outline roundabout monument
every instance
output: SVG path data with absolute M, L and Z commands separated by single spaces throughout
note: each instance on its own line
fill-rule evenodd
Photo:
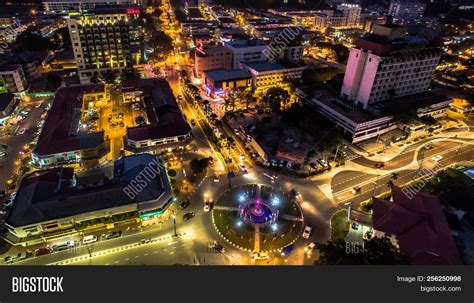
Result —
M 295 242 L 301 233 L 303 226 L 303 218 L 301 210 L 294 200 L 277 189 L 266 185 L 256 184 L 249 184 L 234 188 L 223 193 L 217 200 L 212 212 L 212 217 L 215 227 L 223 238 L 231 244 L 241 249 L 252 252 L 275 252 Z

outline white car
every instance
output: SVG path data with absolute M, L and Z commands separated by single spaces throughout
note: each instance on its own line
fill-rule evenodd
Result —
M 308 239 L 310 235 L 312 230 L 312 226 L 309 224 L 307 224 L 304 229 L 303 232 L 302 237 L 306 239 Z
M 434 156 L 431 160 L 437 162 L 441 160 L 442 159 L 444 158 L 440 155 L 436 155 L 438 156 Z
M 82 244 L 87 244 L 95 242 L 98 240 L 97 236 L 93 235 L 89 235 L 84 237 L 82 242 L 84 243 Z
M 19 130 L 18 134 L 21 135 L 25 134 L 26 130 L 27 129 L 23 128 Z
M 304 248 L 304 252 L 308 254 L 312 252 L 314 249 L 316 245 L 315 243 L 311 242 L 309 245 Z

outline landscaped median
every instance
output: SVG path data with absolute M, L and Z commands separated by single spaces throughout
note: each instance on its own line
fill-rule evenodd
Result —
M 331 241 L 333 241 L 344 240 L 349 230 L 348 211 L 344 209 L 345 210 L 340 210 L 338 211 L 332 216 L 331 221 Z

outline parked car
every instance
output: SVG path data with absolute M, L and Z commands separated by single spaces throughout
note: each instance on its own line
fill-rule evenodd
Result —
M 110 232 L 108 233 L 103 237 L 107 240 L 117 238 L 121 236 L 121 232 Z
M 439 155 L 434 156 L 431 160 L 437 162 L 443 159 L 443 156 Z
M 83 238 L 82 243 L 85 244 L 87 244 L 95 242 L 98 240 L 97 236 L 93 235 L 89 235 L 84 237 Z
M 310 235 L 312 231 L 312 226 L 311 224 L 307 224 L 304 229 L 303 232 L 302 237 L 306 239 L 309 238 Z
M 375 165 L 376 168 L 383 168 L 385 166 L 384 162 L 377 162 Z
M 215 174 L 214 177 L 213 181 L 214 179 L 214 182 L 219 182 L 219 175 Z
M 26 133 L 26 128 L 21 128 L 18 133 L 20 135 L 22 135 Z
M 40 248 L 35 251 L 35 255 L 36 257 L 52 253 L 54 251 L 52 247 L 48 246 L 45 247 L 41 248 Z
M 352 224 L 352 229 L 357 230 L 359 229 L 360 225 L 361 224 L 355 223 Z
M 18 253 L 18 254 L 5 257 L 5 261 L 7 264 L 14 263 L 12 262 L 23 260 L 31 256 L 33 254 L 30 252 L 25 252 L 21 253 Z

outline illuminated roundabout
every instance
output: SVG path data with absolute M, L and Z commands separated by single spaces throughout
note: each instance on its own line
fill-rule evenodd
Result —
M 272 187 L 258 184 L 249 184 L 233 188 L 234 189 L 225 192 L 218 198 L 212 211 L 212 218 L 215 227 L 221 236 L 229 243 L 243 250 L 254 252 L 268 252 L 281 250 L 284 247 L 294 243 L 302 231 L 303 225 L 303 218 L 301 210 L 298 205 L 287 196 L 280 191 Z

